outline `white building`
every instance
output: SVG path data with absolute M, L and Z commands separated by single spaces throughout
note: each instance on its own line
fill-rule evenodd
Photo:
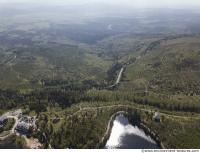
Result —
M 161 116 L 159 112 L 155 112 L 153 118 L 155 121 L 160 122 L 161 120 Z
M 27 123 L 23 122 L 19 122 L 16 127 L 15 129 L 20 132 L 24 133 L 28 133 L 30 129 L 30 125 Z

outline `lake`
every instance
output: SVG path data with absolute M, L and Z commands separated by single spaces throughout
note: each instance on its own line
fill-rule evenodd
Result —
M 116 115 L 115 121 L 114 119 L 112 130 L 109 138 L 106 144 L 105 148 L 109 149 L 113 149 L 117 148 L 122 149 L 159 149 L 159 147 L 157 144 L 150 136 L 146 135 L 144 131 L 136 126 L 133 126 L 129 121 L 124 115 L 118 115 L 117 117 Z

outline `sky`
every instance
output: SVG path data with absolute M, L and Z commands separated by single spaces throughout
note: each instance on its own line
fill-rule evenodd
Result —
M 93 5 L 102 4 L 100 3 L 110 5 L 116 6 L 114 5 L 121 6 L 137 8 L 185 8 L 190 7 L 188 8 L 195 7 L 200 7 L 200 0 L 0 0 L 0 5 L 7 5 L 15 3 L 24 4 L 31 4 L 48 5 L 71 5 L 90 4 L 95 4 Z
M 122 5 L 136 7 L 143 7 L 141 8 L 148 7 L 184 7 L 189 6 L 187 7 L 194 6 L 200 6 L 200 0 L 0 0 L 0 4 L 18 3 L 36 3 L 46 5 L 44 4 L 63 5 L 69 5 L 74 4 L 74 5 L 78 4 L 89 3 L 94 3 L 92 4 L 99 3 L 103 3 L 113 5 Z

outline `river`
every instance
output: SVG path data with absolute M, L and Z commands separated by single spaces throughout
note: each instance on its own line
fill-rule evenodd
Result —
M 122 115 L 118 115 L 117 117 L 116 115 L 115 121 L 114 119 L 112 130 L 109 138 L 106 144 L 105 148 L 109 149 L 113 149 L 117 148 L 122 149 L 159 149 L 158 145 L 157 144 L 150 136 L 146 135 L 144 131 L 136 126 L 134 126 L 131 124 L 130 123 L 126 117 Z

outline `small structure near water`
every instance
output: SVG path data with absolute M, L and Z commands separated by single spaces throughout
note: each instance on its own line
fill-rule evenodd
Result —
M 159 122 L 161 121 L 161 116 L 159 112 L 155 112 L 153 118 L 154 121 Z

